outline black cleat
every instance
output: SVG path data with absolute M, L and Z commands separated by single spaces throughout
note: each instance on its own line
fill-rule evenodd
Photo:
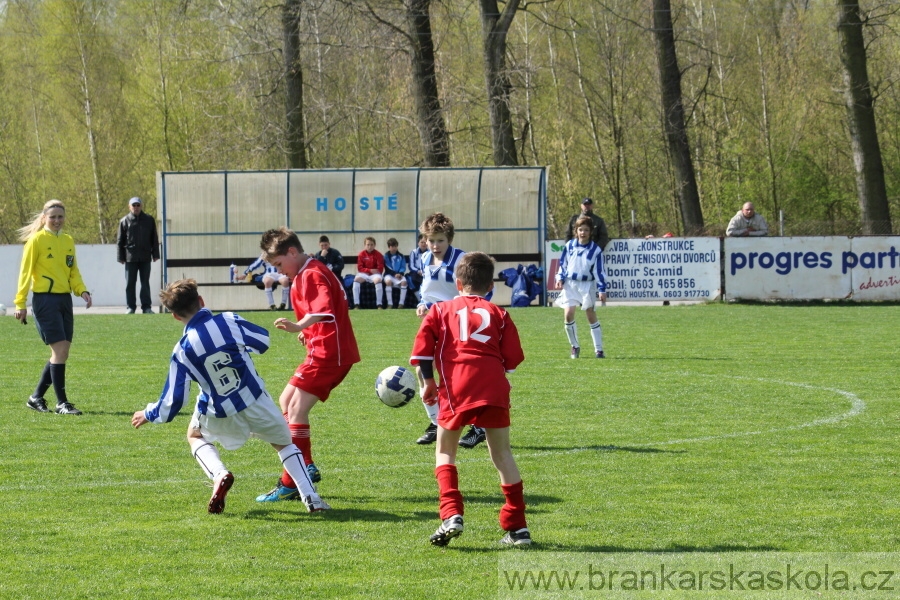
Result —
M 513 532 L 507 532 L 505 536 L 500 540 L 500 544 L 515 546 L 522 546 L 531 545 L 532 543 L 529 530 L 526 527 Z
M 595 355 L 597 359 L 601 359 L 605 358 L 605 356 L 604 351 L 600 350 L 601 351 L 596 351 Z
M 442 547 L 447 546 L 452 539 L 459 536 L 463 531 L 463 519 L 462 515 L 454 515 L 444 520 L 434 534 L 430 538 L 430 544 Z
M 45 399 L 41 397 L 37 397 L 31 396 L 26 403 L 26 406 L 38 412 L 44 413 L 49 412 L 49 409 L 47 408 Z
M 426 445 L 434 443 L 436 441 L 437 431 L 437 426 L 431 422 L 426 429 L 423 435 L 417 439 L 416 443 L 422 445 Z
M 74 407 L 74 405 L 68 402 L 58 403 L 55 412 L 58 414 L 79 415 L 83 415 L 81 411 Z
M 484 429 L 477 427 L 473 425 L 465 435 L 459 440 L 459 446 L 470 449 L 485 441 L 486 437 Z
M 279 306 L 278 310 L 281 311 L 286 310 L 286 305 L 285 303 L 281 303 Z
M 580 352 L 580 347 L 576 347 L 572 346 L 571 349 L 570 357 L 571 359 L 575 359 L 579 358 Z
M 214 484 L 213 492 L 208 504 L 208 512 L 212 514 L 220 514 L 224 511 L 226 495 L 234 483 L 234 476 L 229 472 L 225 472 Z

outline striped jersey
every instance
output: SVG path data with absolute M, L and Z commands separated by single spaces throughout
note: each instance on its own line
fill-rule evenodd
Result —
M 422 258 L 423 281 L 420 290 L 422 295 L 418 305 L 424 304 L 429 308 L 436 302 L 451 300 L 459 294 L 456 287 L 455 268 L 459 261 L 466 253 L 462 250 L 448 245 L 442 262 L 436 265 L 432 264 L 434 260 L 433 254 L 430 250 L 423 253 Z
M 406 259 L 402 253 L 391 254 L 393 253 L 388 252 L 383 255 L 385 274 L 398 275 L 403 275 L 406 271 Z
M 277 275 L 278 271 L 277 268 L 272 265 L 265 260 L 265 254 L 262 254 L 257 260 L 250 264 L 244 272 L 245 275 L 250 274 L 260 268 L 264 268 L 264 274 Z
M 577 238 L 566 242 L 559 261 L 559 266 L 555 281 L 596 281 L 600 292 L 606 292 L 606 275 L 602 255 L 602 251 L 598 245 L 592 241 L 585 245 L 578 244 Z
M 423 255 L 426 251 L 421 250 L 417 245 L 409 254 L 409 270 L 414 273 L 423 271 L 423 266 L 422 259 Z
M 259 400 L 272 401 L 249 353 L 263 353 L 269 348 L 269 336 L 267 330 L 231 312 L 225 312 L 214 316 L 208 309 L 203 308 L 186 324 L 183 336 L 175 346 L 171 357 L 168 376 L 160 398 L 146 407 L 144 414 L 148 421 L 162 423 L 171 421 L 189 399 L 191 382 L 196 380 L 201 390 L 196 399 L 196 409 L 201 414 L 210 414 L 221 419 L 236 414 Z

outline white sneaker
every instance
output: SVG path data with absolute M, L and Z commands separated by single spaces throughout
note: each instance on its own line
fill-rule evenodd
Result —
M 303 498 L 303 502 L 310 513 L 332 509 L 329 505 L 316 494 Z

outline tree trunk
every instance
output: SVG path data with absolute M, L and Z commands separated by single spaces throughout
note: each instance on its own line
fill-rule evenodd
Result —
M 681 87 L 681 73 L 678 66 L 670 4 L 670 0 L 652 0 L 653 12 L 653 26 L 659 70 L 663 113 L 663 124 L 667 140 L 668 152 L 672 163 L 684 230 L 685 235 L 698 235 L 703 231 L 704 223 L 686 129 Z
M 286 123 L 285 136 L 285 149 L 288 168 L 301 169 L 307 168 L 306 145 L 303 118 L 303 85 L 302 70 L 299 58 L 299 47 L 300 41 L 299 30 L 302 0 L 285 0 L 282 9 L 283 45 L 285 72 L 286 103 L 285 108 Z
M 435 56 L 429 10 L 432 0 L 405 0 L 407 19 L 412 50 L 412 76 L 419 134 L 424 151 L 425 165 L 429 167 L 450 167 L 450 146 L 440 101 L 435 70 Z
M 94 185 L 94 192 L 97 211 L 100 244 L 108 243 L 107 231 L 105 221 L 106 209 L 100 169 L 100 164 L 96 138 L 96 134 L 93 122 L 92 90 L 89 84 L 87 57 L 87 50 L 85 46 L 82 32 L 80 28 L 77 33 L 78 48 L 80 55 L 80 71 L 79 75 L 82 95 L 84 118 Z
M 839 13 L 838 28 L 841 46 L 841 59 L 843 67 L 844 92 L 856 177 L 862 232 L 868 235 L 892 233 L 891 219 L 885 184 L 883 164 L 876 126 L 872 94 L 867 71 L 867 59 L 858 2 L 854 0 L 837 0 Z
M 506 67 L 506 42 L 509 29 L 521 0 L 509 0 L 501 14 L 496 0 L 480 0 L 482 24 L 484 64 L 491 126 L 493 155 L 495 166 L 517 166 L 518 160 L 511 118 L 510 104 L 511 84 Z

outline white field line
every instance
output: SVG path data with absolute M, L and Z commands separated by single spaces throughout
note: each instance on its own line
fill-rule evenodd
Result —
M 800 424 L 763 430 L 747 431 L 716 435 L 650 442 L 622 443 L 615 446 L 637 448 L 679 445 L 778 433 L 825 425 L 835 424 L 854 417 L 865 411 L 866 403 L 851 392 L 834 388 L 828 388 L 806 384 L 742 376 L 698 375 L 708 377 L 728 377 L 734 379 L 769 383 L 837 394 L 850 401 L 851 407 L 847 412 L 820 418 Z M 433 465 L 433 453 L 426 450 L 422 461 L 404 464 L 388 463 L 372 467 L 356 467 L 328 468 L 324 474 L 326 478 L 333 474 L 405 469 L 416 469 L 427 468 Z M 71 488 L 98 488 L 124 485 L 153 486 L 163 484 L 188 484 L 197 482 L 197 478 L 185 479 L 172 479 L 114 481 L 102 482 L 94 481 L 82 483 L 74 482 L 65 484 Z M 515 453 L 516 458 L 533 458 L 580 453 L 597 450 L 597 446 L 571 448 L 563 450 L 550 450 L 525 453 Z M 278 475 L 277 459 L 273 456 L 272 471 L 264 474 L 238 474 L 239 479 L 268 479 L 274 482 Z M 34 483 L 17 485 L 0 485 L 0 492 L 19 490 L 35 490 Z M 481 456 L 469 458 L 458 454 L 457 463 L 481 462 L 485 459 Z M 229 452 L 224 452 L 223 459 L 227 462 Z M 685 373 L 686 376 L 697 377 L 696 373 Z M 185 447 L 185 454 L 189 456 L 189 451 Z

